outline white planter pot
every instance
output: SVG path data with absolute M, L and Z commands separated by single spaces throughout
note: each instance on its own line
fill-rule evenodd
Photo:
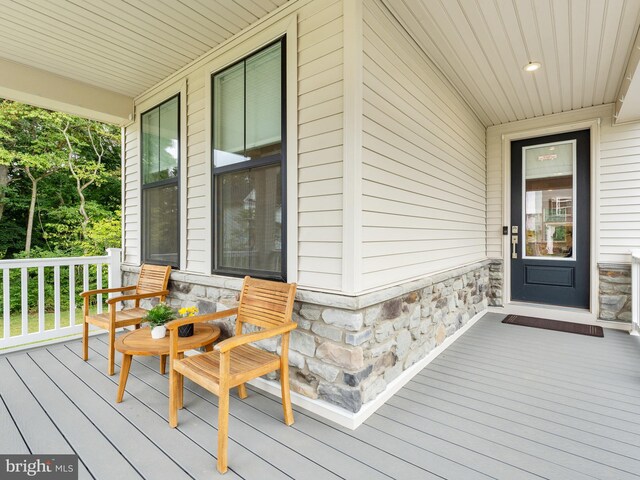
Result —
M 166 327 L 163 325 L 151 328 L 151 335 L 153 339 L 160 339 L 165 337 L 166 335 Z

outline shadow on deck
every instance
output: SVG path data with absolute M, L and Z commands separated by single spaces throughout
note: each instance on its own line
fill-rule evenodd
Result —
M 229 479 L 357 479 L 500 478 L 509 479 L 550 478 L 565 479 L 608 478 L 617 479 L 640 478 L 640 339 L 619 331 L 606 330 L 604 339 L 501 324 L 502 315 L 487 314 L 354 432 L 296 408 L 293 427 L 283 425 L 280 400 L 253 388 L 244 402 L 232 395 L 230 408 Z M 185 409 L 180 412 L 178 429 L 168 428 L 168 380 L 158 373 L 158 358 L 134 357 L 123 403 L 115 404 L 118 376 L 106 377 L 106 345 L 100 336 L 90 342 L 90 362 L 80 360 L 81 342 L 75 341 L 0 357 L 0 453 L 77 453 L 80 458 L 80 479 L 210 479 L 219 476 L 215 469 L 217 398 L 192 383 L 185 382 Z

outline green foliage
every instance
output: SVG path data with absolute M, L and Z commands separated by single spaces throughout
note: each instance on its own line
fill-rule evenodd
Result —
M 174 309 L 164 303 L 159 303 L 151 308 L 143 319 L 150 324 L 151 327 L 160 326 L 178 317 Z
M 33 183 L 31 177 L 38 178 L 37 197 L 33 215 L 32 249 L 29 256 L 35 258 L 49 252 L 59 256 L 102 255 L 105 248 L 120 246 L 120 204 L 121 200 L 120 161 L 120 131 L 118 127 L 0 99 L 0 166 L 5 166 L 6 175 L 0 169 L 0 213 L 0 258 L 19 257 L 25 246 Z

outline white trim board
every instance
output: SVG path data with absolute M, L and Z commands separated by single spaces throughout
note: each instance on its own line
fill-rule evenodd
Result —
M 435 348 L 424 358 L 401 373 L 401 375 L 388 384 L 385 390 L 373 400 L 367 403 L 356 413 L 352 413 L 325 401 L 312 399 L 295 392 L 291 392 L 291 400 L 293 404 L 334 422 L 341 426 L 354 430 L 369 418 L 380 407 L 447 348 L 489 311 L 486 310 L 477 314 L 451 336 L 445 339 L 443 343 Z M 260 378 L 247 382 L 253 386 L 281 399 L 280 384 Z
M 598 175 L 600 162 L 600 126 L 602 116 L 565 123 L 551 124 L 547 126 L 526 128 L 526 123 L 522 121 L 522 129 L 502 133 L 501 138 L 502 188 L 502 199 L 503 225 L 511 225 L 511 142 L 519 140 L 582 130 L 590 130 L 590 259 L 590 306 L 588 310 L 575 310 L 587 316 L 584 321 L 593 323 L 597 320 L 598 294 L 599 280 L 597 262 L 599 255 L 599 246 L 597 236 L 599 229 L 599 179 Z M 510 307 L 513 302 L 511 298 L 511 266 L 510 235 L 505 235 L 502 240 L 503 244 L 503 302 L 506 307 Z

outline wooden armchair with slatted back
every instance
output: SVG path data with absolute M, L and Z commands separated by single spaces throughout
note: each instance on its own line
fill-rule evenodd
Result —
M 108 375 L 114 375 L 115 335 L 116 328 L 134 325 L 138 329 L 147 310 L 140 306 L 140 300 L 157 297 L 162 302 L 169 293 L 167 287 L 172 266 L 161 266 L 142 264 L 140 271 L 137 285 L 119 287 L 115 288 L 84 291 L 81 295 L 84 299 L 83 354 L 84 361 L 88 360 L 88 339 L 89 323 L 109 331 L 108 352 Z M 107 300 L 109 312 L 100 314 L 91 314 L 89 308 L 91 296 L 99 294 L 122 292 L 128 292 L 133 290 L 134 293 L 114 297 Z M 128 300 L 134 301 L 134 307 L 120 310 L 116 309 L 117 304 Z
M 177 414 L 183 403 L 183 378 L 186 377 L 219 396 L 218 413 L 218 455 L 217 468 L 220 473 L 227 472 L 229 390 L 237 386 L 239 398 L 243 399 L 247 397 L 245 382 L 279 369 L 285 424 L 290 425 L 294 422 L 290 399 L 288 363 L 288 351 L 290 332 L 298 326 L 291 319 L 297 285 L 254 279 L 247 276 L 244 280 L 238 307 L 212 314 L 175 320 L 166 324 L 170 332 L 170 401 L 169 422 L 171 427 L 177 427 Z M 186 357 L 178 353 L 178 341 L 177 328 L 183 324 L 220 319 L 237 314 L 235 335 L 217 344 L 212 352 Z M 282 334 L 281 356 L 248 345 L 251 343 Z M 264 329 L 250 333 L 242 333 L 244 322 Z

